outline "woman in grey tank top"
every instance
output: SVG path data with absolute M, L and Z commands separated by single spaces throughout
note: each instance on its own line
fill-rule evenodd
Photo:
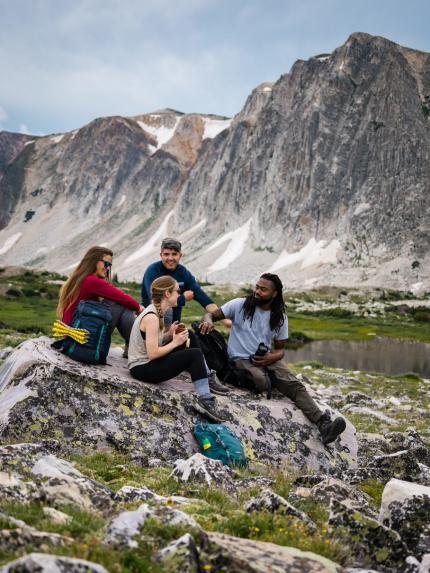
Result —
M 128 356 L 128 366 L 133 377 L 144 382 L 157 383 L 170 379 L 185 371 L 190 373 L 198 398 L 194 406 L 196 410 L 211 420 L 217 422 L 224 421 L 216 409 L 215 399 L 209 389 L 208 373 L 202 351 L 198 348 L 185 348 L 189 335 L 188 331 L 183 324 L 173 323 L 167 332 L 164 332 L 164 315 L 168 310 L 177 306 L 177 300 L 180 294 L 179 285 L 172 276 L 163 276 L 154 280 L 151 286 L 151 303 L 135 320 L 130 337 Z

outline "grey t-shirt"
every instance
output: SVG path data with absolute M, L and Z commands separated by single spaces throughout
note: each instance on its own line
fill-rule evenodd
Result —
M 284 340 L 288 338 L 288 320 L 286 315 L 284 315 L 284 323 L 278 331 L 275 331 L 270 328 L 270 310 L 267 311 L 257 307 L 253 316 L 252 325 L 250 319 L 244 319 L 243 308 L 245 298 L 236 298 L 220 307 L 225 317 L 231 319 L 233 323 L 228 343 L 228 353 L 231 358 L 248 358 L 257 351 L 259 343 L 264 342 L 270 349 L 272 344 L 272 340 Z

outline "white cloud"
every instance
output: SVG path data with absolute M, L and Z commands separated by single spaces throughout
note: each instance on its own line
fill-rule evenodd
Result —
M 31 132 L 26 124 L 20 124 L 19 131 L 20 133 L 24 134 L 28 134 Z

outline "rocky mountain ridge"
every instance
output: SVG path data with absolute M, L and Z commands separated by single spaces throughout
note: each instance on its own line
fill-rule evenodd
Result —
M 405 48 L 383 38 L 357 32 L 331 54 L 300 60 L 275 83 L 264 83 L 252 92 L 242 110 L 233 119 L 165 110 L 131 118 L 101 118 L 72 133 L 36 138 L 0 132 L 0 264 L 21 264 L 69 273 L 86 247 L 96 243 L 108 244 L 115 252 L 115 267 L 120 277 L 139 279 L 146 265 L 156 258 L 162 235 L 173 234 L 183 241 L 187 264 L 201 278 L 216 282 L 250 282 L 261 272 L 269 269 L 279 273 L 289 286 L 306 288 L 323 284 L 388 286 L 422 292 L 430 287 L 430 229 L 428 220 L 430 172 L 430 54 Z

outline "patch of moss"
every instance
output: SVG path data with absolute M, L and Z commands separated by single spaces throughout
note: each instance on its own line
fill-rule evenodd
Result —
M 360 483 L 357 487 L 362 491 L 370 496 L 376 509 L 379 509 L 381 504 L 383 489 L 384 491 L 384 484 L 379 482 L 375 480 L 368 480 Z

